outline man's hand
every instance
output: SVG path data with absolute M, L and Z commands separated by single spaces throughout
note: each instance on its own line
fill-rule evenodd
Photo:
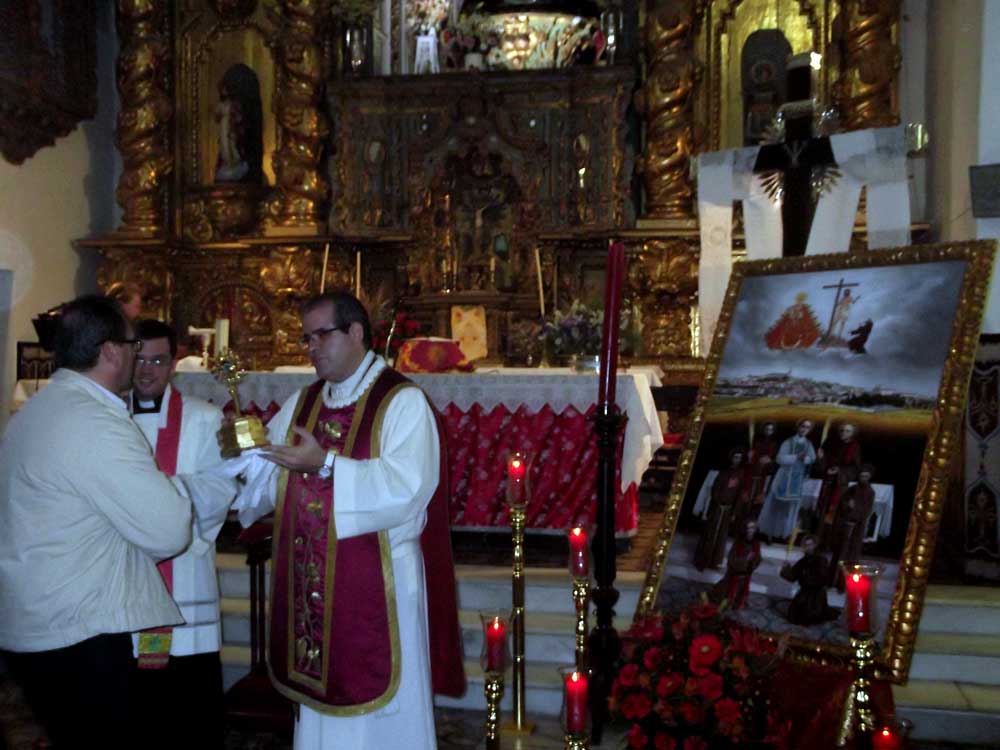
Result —
M 293 426 L 293 432 L 301 438 L 296 446 L 282 445 L 275 445 L 263 449 L 263 455 L 269 460 L 290 470 L 307 473 L 314 473 L 321 468 L 325 460 L 327 451 L 322 448 L 313 434 L 298 426 Z

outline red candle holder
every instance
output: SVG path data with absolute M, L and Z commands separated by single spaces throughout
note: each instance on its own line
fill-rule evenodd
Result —
M 510 630 L 510 618 L 507 612 L 495 610 L 480 611 L 480 617 L 483 630 L 483 640 L 480 661 L 484 674 L 503 674 L 506 670 L 511 657 L 508 646 L 508 634 Z
M 506 460 L 507 472 L 507 501 L 510 506 L 517 508 L 522 508 L 526 506 L 530 498 L 530 470 L 533 457 L 528 451 L 516 450 L 509 453 Z
M 589 541 L 587 531 L 581 527 L 574 527 L 568 531 L 569 551 L 569 573 L 575 579 L 589 579 L 590 571 L 590 558 Z
M 876 631 L 876 595 L 878 579 L 882 569 L 880 565 L 871 563 L 849 562 L 842 562 L 841 566 L 844 574 L 845 588 L 845 604 L 844 609 L 847 628 L 851 635 L 860 636 L 872 636 Z

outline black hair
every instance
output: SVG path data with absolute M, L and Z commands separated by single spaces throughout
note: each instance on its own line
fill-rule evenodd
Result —
M 372 330 L 368 312 L 362 303 L 354 296 L 346 292 L 328 292 L 323 294 L 316 295 L 305 302 L 301 310 L 303 315 L 325 305 L 330 305 L 333 311 L 334 323 L 338 325 L 349 325 L 356 322 L 361 324 L 363 331 L 363 342 L 366 349 L 370 350 L 372 346 Z
M 143 341 L 160 338 L 167 338 L 171 357 L 175 358 L 177 354 L 177 334 L 174 328 L 168 324 L 162 321 L 154 319 L 144 319 L 136 323 L 136 337 Z
M 78 371 L 87 371 L 97 365 L 101 347 L 106 341 L 123 341 L 127 338 L 128 326 L 125 315 L 119 303 L 109 297 L 98 295 L 84 295 L 63 306 L 56 330 L 53 347 L 55 366 Z

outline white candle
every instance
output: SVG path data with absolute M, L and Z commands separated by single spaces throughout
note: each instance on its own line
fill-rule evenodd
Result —
M 355 297 L 360 298 L 361 294 L 361 251 L 357 249 L 356 254 L 355 284 Z
M 540 317 L 545 318 L 545 307 L 543 282 L 539 248 L 536 246 L 534 249 L 534 253 L 536 269 L 539 301 Z
M 215 334 L 214 353 L 216 357 L 220 356 L 224 351 L 228 350 L 229 340 L 229 327 L 230 323 L 229 319 L 220 318 L 215 321 Z

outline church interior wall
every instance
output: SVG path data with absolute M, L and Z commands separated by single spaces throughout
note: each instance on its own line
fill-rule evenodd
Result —
M 5 426 L 16 375 L 16 342 L 37 340 L 31 319 L 40 312 L 80 294 L 96 290 L 95 260 L 79 255 L 71 245 L 73 239 L 113 229 L 118 219 L 114 194 L 120 164 L 112 142 L 117 105 L 114 82 L 114 63 L 117 47 L 114 32 L 113 3 L 98 3 L 98 111 L 95 119 L 82 123 L 70 135 L 43 149 L 17 167 L 0 158 L 0 269 L 13 271 L 10 296 L 0 301 L 6 309 L 0 317 L 0 347 L 0 430 Z
M 994 51 L 982 56 L 982 72 L 979 91 L 978 144 L 978 158 L 974 163 L 986 165 L 1000 163 L 1000 88 L 1000 56 L 994 52 L 1000 45 L 1000 2 L 985 2 L 983 16 L 981 49 Z M 1000 273 L 994 272 L 990 301 L 984 324 L 984 331 L 992 333 L 1000 332 Z M 1000 239 L 1000 218 L 976 218 L 976 236 L 980 239 Z

